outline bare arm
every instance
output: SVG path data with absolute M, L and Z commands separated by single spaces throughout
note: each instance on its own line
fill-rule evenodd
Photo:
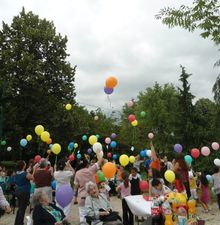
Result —
M 150 141 L 151 155 L 153 159 L 153 161 L 157 160 L 157 157 L 154 146 L 152 142 L 153 141 Z

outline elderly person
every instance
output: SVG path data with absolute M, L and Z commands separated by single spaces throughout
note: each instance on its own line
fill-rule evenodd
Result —
M 45 159 L 42 159 L 40 162 L 39 166 L 37 169 L 35 166 L 33 174 L 35 186 L 35 193 L 40 192 L 38 191 L 43 191 L 47 193 L 49 197 L 50 202 L 52 202 L 52 189 L 51 184 L 53 177 L 53 171 L 47 169 L 48 163 L 49 162 Z
M 49 202 L 49 198 L 46 192 L 42 191 L 40 191 L 36 193 L 35 192 L 33 200 L 34 204 L 33 217 L 33 225 L 55 225 L 68 224 L 68 223 L 62 210 L 55 205 L 50 203 Z
M 87 183 L 86 184 L 86 189 L 88 196 L 87 196 L 85 201 L 86 215 L 87 218 L 90 218 L 91 222 L 92 225 L 122 225 L 122 221 L 121 223 L 120 218 L 117 214 L 113 213 L 115 214 L 114 218 L 112 218 L 112 221 L 105 221 L 104 218 L 108 217 L 112 212 L 112 208 L 109 201 L 107 199 L 105 195 L 100 193 L 99 192 L 96 184 L 90 181 Z
M 11 210 L 10 206 L 3 193 L 3 191 L 1 187 L 0 188 L 0 209 L 5 212 L 8 213 L 12 212 L 11 211 Z

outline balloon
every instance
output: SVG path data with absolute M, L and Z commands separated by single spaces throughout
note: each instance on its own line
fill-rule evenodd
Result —
M 7 150 L 9 153 L 12 149 L 13 148 L 9 146 L 8 148 L 7 146 Z
M 89 141 L 90 145 L 94 145 L 97 141 L 97 137 L 94 135 L 92 135 L 89 137 Z
M 73 191 L 70 185 L 69 184 L 65 184 L 65 185 L 60 186 L 58 190 L 56 192 L 56 201 L 60 206 L 64 208 L 65 207 L 71 203 L 73 198 Z
M 191 153 L 192 157 L 196 159 L 200 156 L 200 153 L 199 149 L 195 148 L 194 147 L 191 151 Z
M 95 120 L 97 121 L 99 118 L 98 116 L 95 116 L 94 119 Z
M 55 178 L 52 182 L 52 189 L 55 190 L 56 190 L 56 182 Z
M 69 157 L 69 160 L 72 161 L 76 158 L 75 157 L 72 153 Z
M 96 154 L 97 150 L 102 150 L 102 146 L 101 143 L 97 142 L 92 146 L 94 152 L 95 152 Z
M 129 108 L 133 106 L 134 104 L 135 103 L 131 100 L 127 102 L 127 105 Z
M 60 153 L 61 149 L 61 148 L 60 144 L 56 143 L 54 144 L 53 144 L 51 149 L 54 154 L 57 155 Z
M 180 144 L 175 144 L 174 147 L 174 151 L 178 153 L 181 153 L 182 151 L 182 145 Z
M 148 133 L 148 137 L 149 139 L 153 139 L 154 138 L 154 134 L 152 133 Z
M 53 145 L 54 144 L 50 144 L 49 147 L 51 149 Z
M 20 145 L 23 147 L 25 147 L 27 144 L 28 143 L 26 139 L 21 139 L 20 141 Z
M 113 93 L 114 89 L 112 88 L 104 87 L 104 90 L 105 94 L 109 95 Z
M 113 139 L 114 139 L 118 136 L 114 133 L 112 133 L 110 137 Z
M 191 156 L 190 155 L 186 155 L 185 157 L 184 155 L 184 158 L 188 165 L 191 166 L 191 164 L 193 160 Z
M 3 146 L 6 145 L 6 141 L 4 140 L 2 141 L 1 142 L 2 147 Z
M 142 157 L 146 157 L 146 151 L 142 150 L 140 153 L 141 158 Z
M 41 156 L 40 155 L 36 155 L 34 159 L 34 163 L 39 163 L 41 160 Z
M 49 132 L 45 131 L 41 133 L 41 140 L 45 142 L 47 142 L 50 137 L 50 136 Z
M 72 105 L 70 104 L 66 104 L 66 106 L 65 107 L 67 111 L 71 110 L 72 109 Z
M 74 146 L 75 149 L 78 148 L 78 143 L 75 143 Z
M 47 151 L 48 156 L 49 154 L 50 156 L 51 151 L 49 148 Z
M 111 158 L 112 156 L 113 155 L 109 152 L 107 155 L 108 158 Z
M 152 150 L 146 150 L 146 154 L 149 158 L 150 157 L 152 156 L 151 151 Z
M 131 151 L 134 151 L 134 146 L 131 146 Z
M 115 148 L 117 146 L 117 142 L 115 141 L 111 141 L 110 146 L 112 147 L 110 148 Z
M 115 175 L 116 171 L 116 165 L 110 162 L 108 162 L 104 164 L 102 168 L 102 171 L 105 177 L 109 179 L 111 178 Z
M 104 182 L 105 181 L 105 177 L 102 171 L 100 170 L 98 171 L 97 172 L 98 178 L 98 182 Z
M 104 85 L 108 88 L 114 88 L 117 84 L 118 82 L 116 77 L 108 77 L 106 81 L 106 85 Z
M 52 143 L 52 139 L 50 137 L 46 142 L 47 144 L 51 144 Z
M 206 178 L 210 184 L 211 181 L 212 183 L 212 176 L 208 174 L 207 173 Z
M 136 126 L 138 125 L 138 121 L 136 120 L 135 120 L 131 122 L 131 125 L 135 127 Z
M 108 136 L 106 139 L 105 137 L 105 142 L 106 144 L 110 144 L 111 140 Z
M 130 156 L 129 159 L 130 163 L 132 163 L 132 165 L 135 161 L 135 157 L 134 156 Z
M 167 170 L 164 175 L 166 180 L 170 183 L 173 183 L 175 179 L 175 173 L 171 170 Z
M 82 138 L 83 141 L 86 141 L 87 139 L 87 135 L 83 135 Z
M 128 116 L 129 123 L 130 122 L 131 122 L 135 120 L 136 120 L 136 119 L 135 115 L 131 114 Z
M 35 128 L 35 132 L 39 137 L 43 131 L 44 133 L 44 127 L 41 125 L 37 125 Z
M 103 152 L 103 151 L 99 149 L 96 151 L 96 155 L 100 158 L 103 158 L 104 153 Z
M 79 152 L 77 155 L 77 159 L 81 159 L 81 154 Z
M 217 142 L 213 142 L 211 146 L 213 150 L 218 150 L 219 148 L 219 144 Z
M 92 153 L 92 149 L 90 148 L 87 150 L 88 154 L 91 154 Z
M 114 159 L 112 160 L 116 160 L 118 157 L 118 155 L 117 154 L 113 154 L 112 158 Z
M 214 160 L 214 164 L 219 167 L 220 167 L 220 159 L 215 158 L 217 159 Z
M 141 117 L 145 117 L 146 116 L 146 112 L 143 111 L 140 113 Z
M 26 137 L 27 141 L 31 141 L 32 139 L 32 135 L 27 135 Z
M 129 157 L 125 154 L 124 154 L 119 157 L 119 161 L 122 166 L 124 166 L 128 165 L 129 161 Z
M 96 138 L 99 139 L 100 137 L 100 135 L 98 134 L 96 134 Z
M 201 148 L 201 154 L 205 156 L 208 156 L 210 153 L 210 149 L 206 146 L 205 146 Z
M 144 192 L 148 190 L 149 186 L 148 182 L 143 180 L 139 182 L 139 187 L 142 192 Z
M 69 147 L 71 151 L 74 147 L 74 142 L 70 142 L 68 147 Z

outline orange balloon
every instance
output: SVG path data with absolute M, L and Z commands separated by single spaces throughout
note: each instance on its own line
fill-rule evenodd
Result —
M 46 142 L 47 144 L 51 144 L 52 143 L 52 139 L 50 137 Z
M 110 77 L 108 78 L 107 78 L 105 87 L 106 86 L 108 88 L 113 88 L 117 85 L 118 81 L 116 77 Z
M 48 156 L 49 154 L 50 156 L 51 151 L 49 148 L 47 151 Z
M 110 162 L 108 162 L 104 164 L 102 168 L 102 171 L 105 177 L 109 179 L 111 178 L 115 175 L 116 171 L 116 165 Z
M 99 178 L 97 173 L 95 175 L 95 179 L 97 185 L 99 182 Z

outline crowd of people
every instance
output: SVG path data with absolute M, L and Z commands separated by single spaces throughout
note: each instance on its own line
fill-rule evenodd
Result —
M 171 162 L 167 157 L 159 158 L 151 141 L 151 157 L 142 159 L 137 155 L 136 160 L 132 167 L 124 167 L 117 165 L 117 172 L 112 179 L 105 179 L 100 180 L 96 178 L 97 173 L 106 161 L 101 157 L 92 160 L 86 155 L 76 163 L 71 162 L 66 158 L 60 159 L 52 168 L 49 158 L 43 158 L 38 161 L 30 160 L 28 164 L 23 160 L 16 162 L 16 171 L 7 171 L 4 167 L 0 167 L 0 203 L 1 215 L 4 213 L 10 213 L 16 206 L 15 202 L 17 201 L 17 210 L 14 225 L 23 225 L 26 210 L 29 204 L 32 215 L 33 225 L 53 225 L 70 224 L 71 222 L 69 218 L 71 206 L 71 201 L 67 206 L 63 207 L 56 201 L 56 191 L 63 185 L 68 185 L 75 190 L 73 200 L 74 204 L 78 204 L 80 225 L 85 223 L 100 225 L 104 224 L 127 225 L 134 225 L 134 217 L 125 199 L 127 196 L 144 194 L 140 184 L 143 178 L 147 180 L 149 185 L 148 193 L 149 197 L 155 197 L 166 194 L 172 191 L 182 193 L 186 193 L 188 199 L 192 198 L 202 205 L 205 213 L 211 211 L 209 206 L 211 195 L 210 186 L 210 182 L 205 173 L 195 172 L 187 163 L 181 153 Z M 218 206 L 220 210 L 220 169 L 216 167 L 211 178 L 212 188 L 217 197 Z M 116 194 L 121 199 L 122 211 L 122 218 L 114 210 L 111 205 L 110 196 Z M 164 175 L 167 170 L 172 170 L 175 174 L 175 182 L 170 183 L 166 180 Z M 53 184 L 55 180 L 56 188 Z M 10 199 L 6 198 L 10 195 Z M 198 195 L 198 189 L 200 190 Z

